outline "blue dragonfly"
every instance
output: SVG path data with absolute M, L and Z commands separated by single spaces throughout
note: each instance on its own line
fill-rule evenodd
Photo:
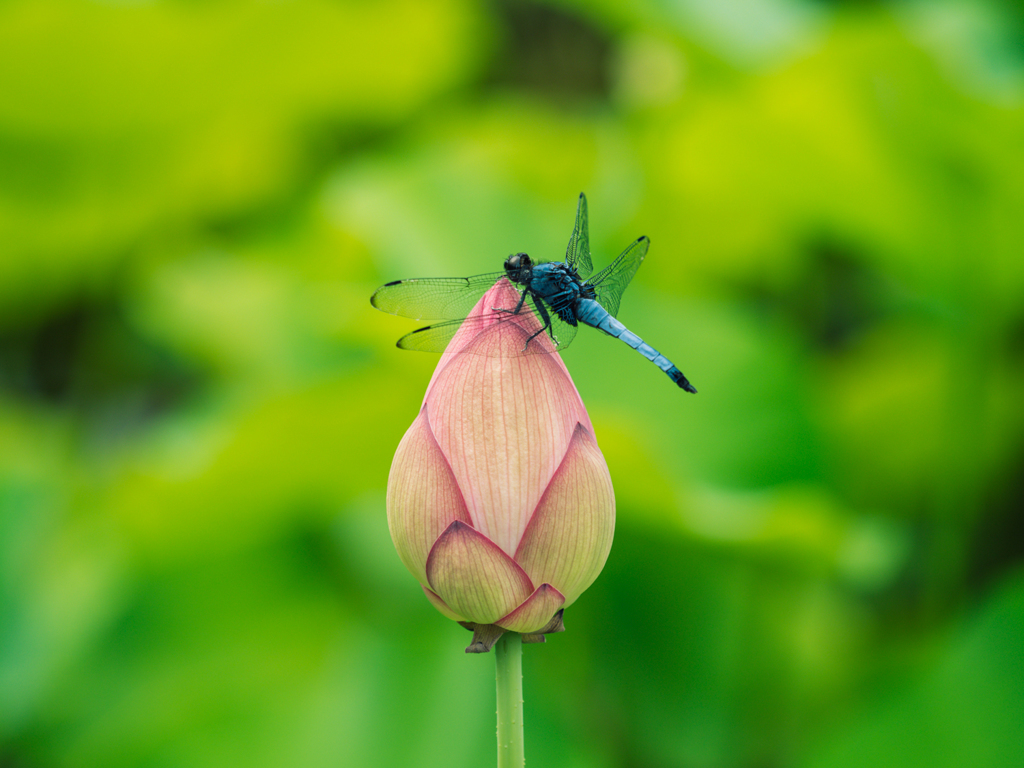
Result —
M 504 271 L 462 278 L 416 278 L 390 282 L 377 289 L 371 298 L 371 305 L 385 312 L 423 321 L 439 321 L 405 335 L 397 341 L 398 348 L 442 353 L 459 329 L 473 323 L 489 323 L 534 318 L 538 329 L 526 339 L 521 354 L 549 352 L 566 348 L 574 338 L 580 322 L 626 343 L 665 372 L 677 386 L 690 393 L 698 391 L 674 364 L 616 319 L 622 295 L 644 259 L 651 242 L 645 235 L 634 241 L 608 266 L 589 279 L 592 267 L 589 245 L 587 201 L 582 192 L 579 197 L 575 226 L 568 245 L 565 261 L 536 263 L 525 253 L 512 254 L 504 261 Z M 504 277 L 521 292 L 516 307 L 492 307 L 486 315 L 465 316 L 476 305 L 483 294 Z M 550 345 L 535 341 L 536 337 L 546 331 Z

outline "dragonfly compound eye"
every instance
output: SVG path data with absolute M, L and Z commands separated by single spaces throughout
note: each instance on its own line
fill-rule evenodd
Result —
M 532 262 L 526 253 L 517 253 L 507 257 L 505 264 L 505 269 L 511 271 L 516 271 L 530 267 Z

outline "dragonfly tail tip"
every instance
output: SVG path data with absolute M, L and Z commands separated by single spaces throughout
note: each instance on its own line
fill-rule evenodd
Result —
M 690 393 L 694 394 L 698 393 L 696 389 L 679 369 L 673 366 L 667 372 L 670 378 L 681 388 Z

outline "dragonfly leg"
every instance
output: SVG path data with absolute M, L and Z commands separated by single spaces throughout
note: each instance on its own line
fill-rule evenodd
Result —
M 524 345 L 523 352 L 525 353 L 528 348 L 531 341 L 538 336 L 550 328 L 552 323 L 550 315 L 547 310 L 542 301 L 538 300 L 535 303 L 541 317 L 544 322 L 543 326 L 529 337 Z
M 503 312 L 513 314 L 519 314 L 525 301 L 526 297 L 529 292 L 529 288 L 523 290 L 518 303 L 514 309 L 491 307 L 492 311 Z
M 529 343 L 535 338 L 546 331 L 549 326 L 545 326 L 530 336 L 525 343 L 522 351 L 525 353 L 529 346 Z

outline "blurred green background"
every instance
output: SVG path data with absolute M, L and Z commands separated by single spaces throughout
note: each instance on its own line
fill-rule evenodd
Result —
M 494 657 L 464 655 L 470 634 L 432 610 L 392 550 L 383 503 L 391 455 L 416 412 L 436 358 L 393 348 L 414 323 L 374 312 L 367 300 L 376 285 L 395 278 L 491 272 L 510 251 L 561 259 L 581 189 L 588 193 L 596 267 L 643 233 L 653 248 L 624 300 L 620 318 L 679 364 L 701 392 L 687 397 L 632 351 L 597 333 L 582 333 L 564 357 L 591 415 L 618 493 L 617 537 L 604 574 L 566 615 L 567 632 L 524 652 L 528 764 L 570 768 L 1024 766 L 1024 12 L 1011 0 L 845 3 L 773 0 L 259 2 L 8 0 L 0 5 L 0 768 L 483 766 L 494 764 Z

